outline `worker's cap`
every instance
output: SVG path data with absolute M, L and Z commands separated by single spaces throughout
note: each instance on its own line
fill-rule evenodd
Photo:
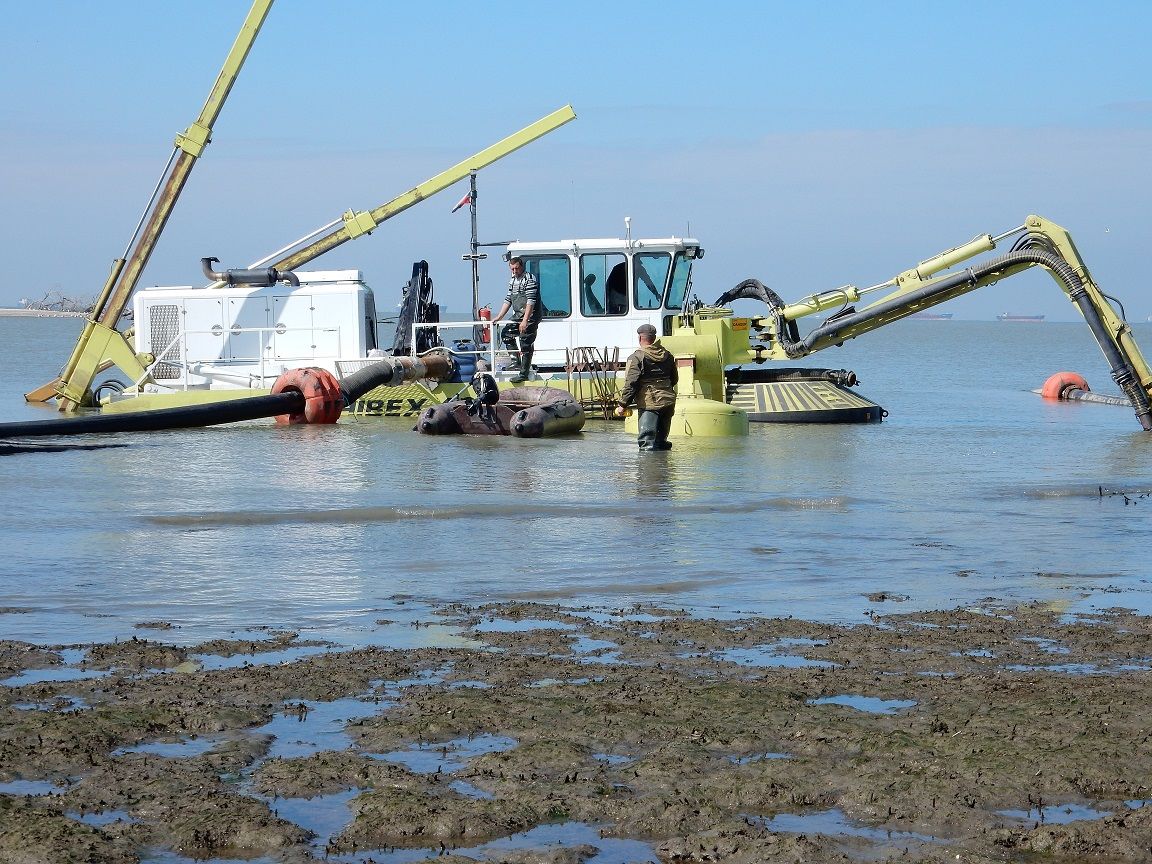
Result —
M 655 338 L 657 334 L 656 328 L 651 324 L 642 324 L 637 329 L 637 333 L 642 336 L 646 336 L 651 338 Z

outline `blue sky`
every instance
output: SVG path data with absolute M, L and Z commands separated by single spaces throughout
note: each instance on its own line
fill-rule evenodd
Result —
M 756 276 L 788 300 L 848 283 L 871 285 L 978 234 L 1008 231 L 1036 212 L 1068 227 L 1097 280 L 1140 321 L 1152 313 L 1144 251 L 1152 247 L 1152 59 L 1152 5 L 1144 0 L 1033 4 L 989 2 L 656 2 L 568 4 L 277 0 L 140 284 L 203 284 L 198 259 L 215 255 L 224 267 L 241 267 L 353 209 L 371 209 L 568 102 L 579 119 L 480 173 L 480 240 L 621 236 L 630 215 L 634 237 L 692 233 L 708 251 L 696 274 L 696 292 L 707 302 L 745 277 Z M 43 0 L 38 4 L 7 2 L 0 42 L 0 223 L 6 243 L 0 306 L 55 290 L 81 298 L 98 292 L 112 259 L 121 254 L 169 155 L 173 137 L 195 119 L 250 4 L 246 1 Z M 467 188 L 464 181 L 311 265 L 361 268 L 386 309 L 418 258 L 428 259 L 441 303 L 463 312 L 470 302 L 467 211 L 449 212 Z M 1031 272 L 948 304 L 958 318 L 991 318 L 996 312 L 1043 313 L 1057 321 L 1077 315 L 1051 280 Z M 483 300 L 498 300 L 507 274 L 495 255 L 481 270 Z

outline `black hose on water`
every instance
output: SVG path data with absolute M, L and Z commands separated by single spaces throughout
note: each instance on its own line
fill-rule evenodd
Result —
M 33 437 L 83 434 L 156 431 L 213 425 L 257 419 L 302 411 L 304 407 L 304 397 L 298 391 L 288 391 L 278 394 L 230 400 L 209 404 L 121 414 L 105 414 L 48 420 L 0 423 L 0 437 Z
M 0 423 L 0 437 L 15 438 L 130 432 L 146 432 L 224 424 L 298 413 L 304 410 L 305 398 L 298 390 L 286 390 L 278 394 L 241 398 L 198 405 L 119 414 L 104 414 L 46 420 Z M 397 373 L 397 367 L 387 360 L 380 360 L 340 380 L 340 388 L 346 405 L 352 403 L 374 388 L 392 380 Z

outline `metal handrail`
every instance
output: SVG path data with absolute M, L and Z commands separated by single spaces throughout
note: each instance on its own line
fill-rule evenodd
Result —
M 489 371 L 496 371 L 496 353 L 505 353 L 504 349 L 497 349 L 496 324 L 489 320 L 413 323 L 411 330 L 411 343 L 414 347 L 417 343 L 417 332 L 421 329 L 433 330 L 441 343 L 445 341 L 439 338 L 442 331 L 449 330 L 465 330 L 469 332 L 469 338 L 465 340 L 455 340 L 461 342 L 465 341 L 472 342 L 471 335 L 477 327 L 489 327 L 489 338 L 486 348 L 477 348 L 476 350 L 450 349 L 454 354 L 475 355 L 478 360 L 483 357 L 488 361 Z
M 156 356 L 155 360 L 145 368 L 145 375 L 133 383 L 139 387 L 147 377 L 151 377 L 153 369 L 161 363 L 177 366 L 183 370 L 181 390 L 189 389 L 188 377 L 193 363 L 218 363 L 226 366 L 231 365 L 256 364 L 257 374 L 248 374 L 249 379 L 263 381 L 270 376 L 265 373 L 265 365 L 271 361 L 262 353 L 255 357 L 209 358 L 189 358 L 186 337 L 190 335 L 224 335 L 223 327 L 198 330 L 181 330 Z M 290 328 L 281 326 L 263 327 L 240 327 L 232 326 L 227 328 L 228 335 L 238 335 L 246 333 L 255 333 L 260 335 L 262 346 L 265 351 L 271 346 L 265 334 L 283 335 L 287 333 L 305 332 L 310 333 L 337 333 L 337 358 L 340 354 L 340 327 L 300 327 Z M 289 363 L 314 359 L 309 357 L 276 357 L 276 363 Z M 167 356 L 179 342 L 180 355 L 178 360 Z

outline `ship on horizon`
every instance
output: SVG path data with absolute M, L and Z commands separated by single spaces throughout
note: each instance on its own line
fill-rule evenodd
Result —
M 1026 315 L 1022 315 L 1007 313 L 1003 313 L 996 316 L 996 320 L 1000 321 L 1021 322 L 1043 322 L 1046 316 L 1042 314 Z

